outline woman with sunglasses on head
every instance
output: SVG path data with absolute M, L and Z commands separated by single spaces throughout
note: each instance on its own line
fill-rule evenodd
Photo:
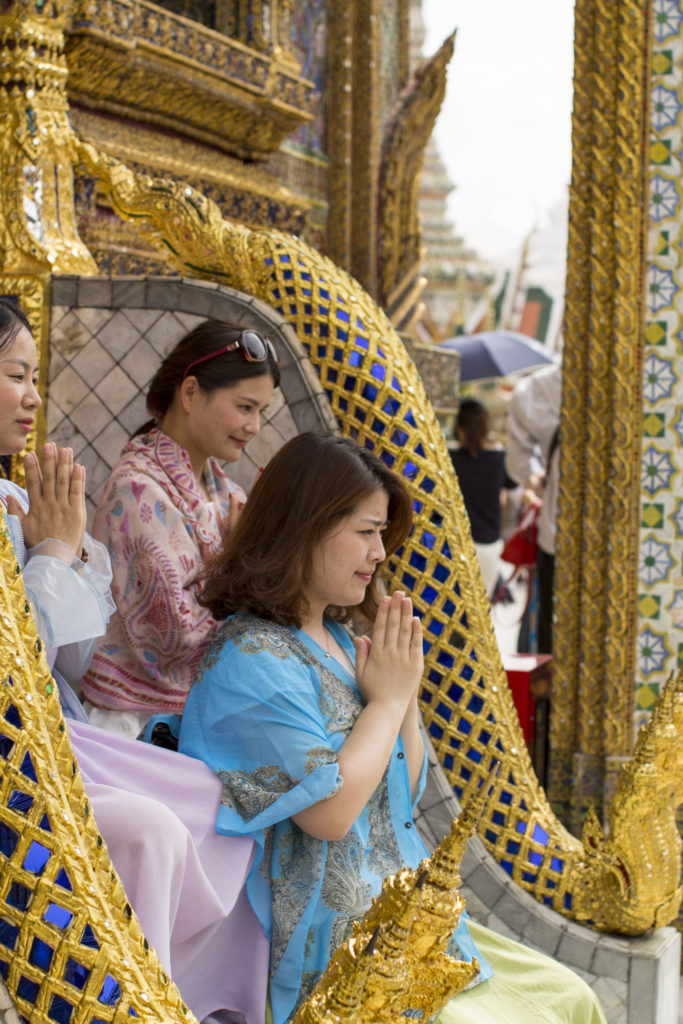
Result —
M 246 495 L 222 471 L 218 462 L 237 462 L 246 443 L 260 430 L 260 417 L 279 382 L 279 363 L 272 342 L 256 332 L 216 321 L 205 321 L 188 333 L 166 357 L 149 386 L 146 405 L 152 417 L 127 444 L 103 491 L 93 524 L 93 534 L 109 548 L 113 570 L 112 590 L 117 608 L 105 637 L 100 641 L 82 685 L 91 722 L 136 736 L 152 713 L 161 711 L 182 712 L 195 667 L 216 624 L 210 612 L 199 604 L 199 573 L 237 518 Z

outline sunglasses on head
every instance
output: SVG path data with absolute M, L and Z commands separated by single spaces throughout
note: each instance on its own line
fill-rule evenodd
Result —
M 271 339 L 263 337 L 254 330 L 248 329 L 240 332 L 238 339 L 223 347 L 190 363 L 184 371 L 183 380 L 187 377 L 193 367 L 226 353 L 238 349 L 245 360 L 251 363 L 265 362 L 269 357 L 279 367 L 279 359 Z

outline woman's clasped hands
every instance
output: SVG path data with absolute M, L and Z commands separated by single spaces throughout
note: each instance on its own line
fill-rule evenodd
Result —
M 73 460 L 73 451 L 69 448 L 57 448 L 54 443 L 48 442 L 42 448 L 42 470 L 35 452 L 27 453 L 24 464 L 29 507 L 26 512 L 18 499 L 10 494 L 7 498 L 7 511 L 17 516 L 21 522 L 26 546 L 30 549 L 47 540 L 60 541 L 49 553 L 64 560 L 70 556 L 60 545 L 67 545 L 73 555 L 81 557 L 86 526 L 85 481 L 86 473 L 84 467 Z
M 356 684 L 367 703 L 381 703 L 406 707 L 415 696 L 423 673 L 423 656 L 422 629 L 420 621 L 413 613 L 412 601 L 402 592 L 397 590 L 392 597 L 383 597 L 380 601 L 371 638 L 366 635 L 355 639 L 356 661 Z

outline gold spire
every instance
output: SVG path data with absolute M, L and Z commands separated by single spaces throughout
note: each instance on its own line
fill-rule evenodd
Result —
M 459 892 L 461 860 L 469 837 L 474 833 L 497 768 L 474 796 L 430 859 L 424 859 L 417 869 L 404 869 L 387 879 L 362 922 L 355 924 L 352 936 L 337 951 L 313 992 L 294 1019 L 293 1024 L 335 1024 L 349 1020 L 386 1024 L 402 1022 L 405 1010 L 420 1010 L 424 1021 L 444 1006 L 449 999 L 465 988 L 479 973 L 478 961 L 457 961 L 445 951 L 466 904 Z

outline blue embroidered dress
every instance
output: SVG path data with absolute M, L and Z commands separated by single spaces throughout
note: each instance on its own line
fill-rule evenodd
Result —
M 354 921 L 362 918 L 383 879 L 403 866 L 416 866 L 428 854 L 413 823 L 409 776 L 402 741 L 398 736 L 387 771 L 362 814 L 341 841 L 322 841 L 311 837 L 290 820 L 293 815 L 338 791 L 342 781 L 336 755 L 364 705 L 352 675 L 302 631 L 245 615 L 229 617 L 206 653 L 184 711 L 180 734 L 180 751 L 205 761 L 222 780 L 223 793 L 216 826 L 220 834 L 252 836 L 260 849 L 248 882 L 249 899 L 271 941 L 270 990 L 274 1024 L 284 1024 L 311 990 L 337 946 L 347 937 Z M 480 957 L 480 980 L 491 976 L 491 970 L 475 948 L 463 920 L 456 931 L 451 952 L 460 958 Z M 355 650 L 343 629 L 334 622 L 325 623 L 353 662 Z M 426 769 L 425 757 L 419 789 L 423 788 Z

